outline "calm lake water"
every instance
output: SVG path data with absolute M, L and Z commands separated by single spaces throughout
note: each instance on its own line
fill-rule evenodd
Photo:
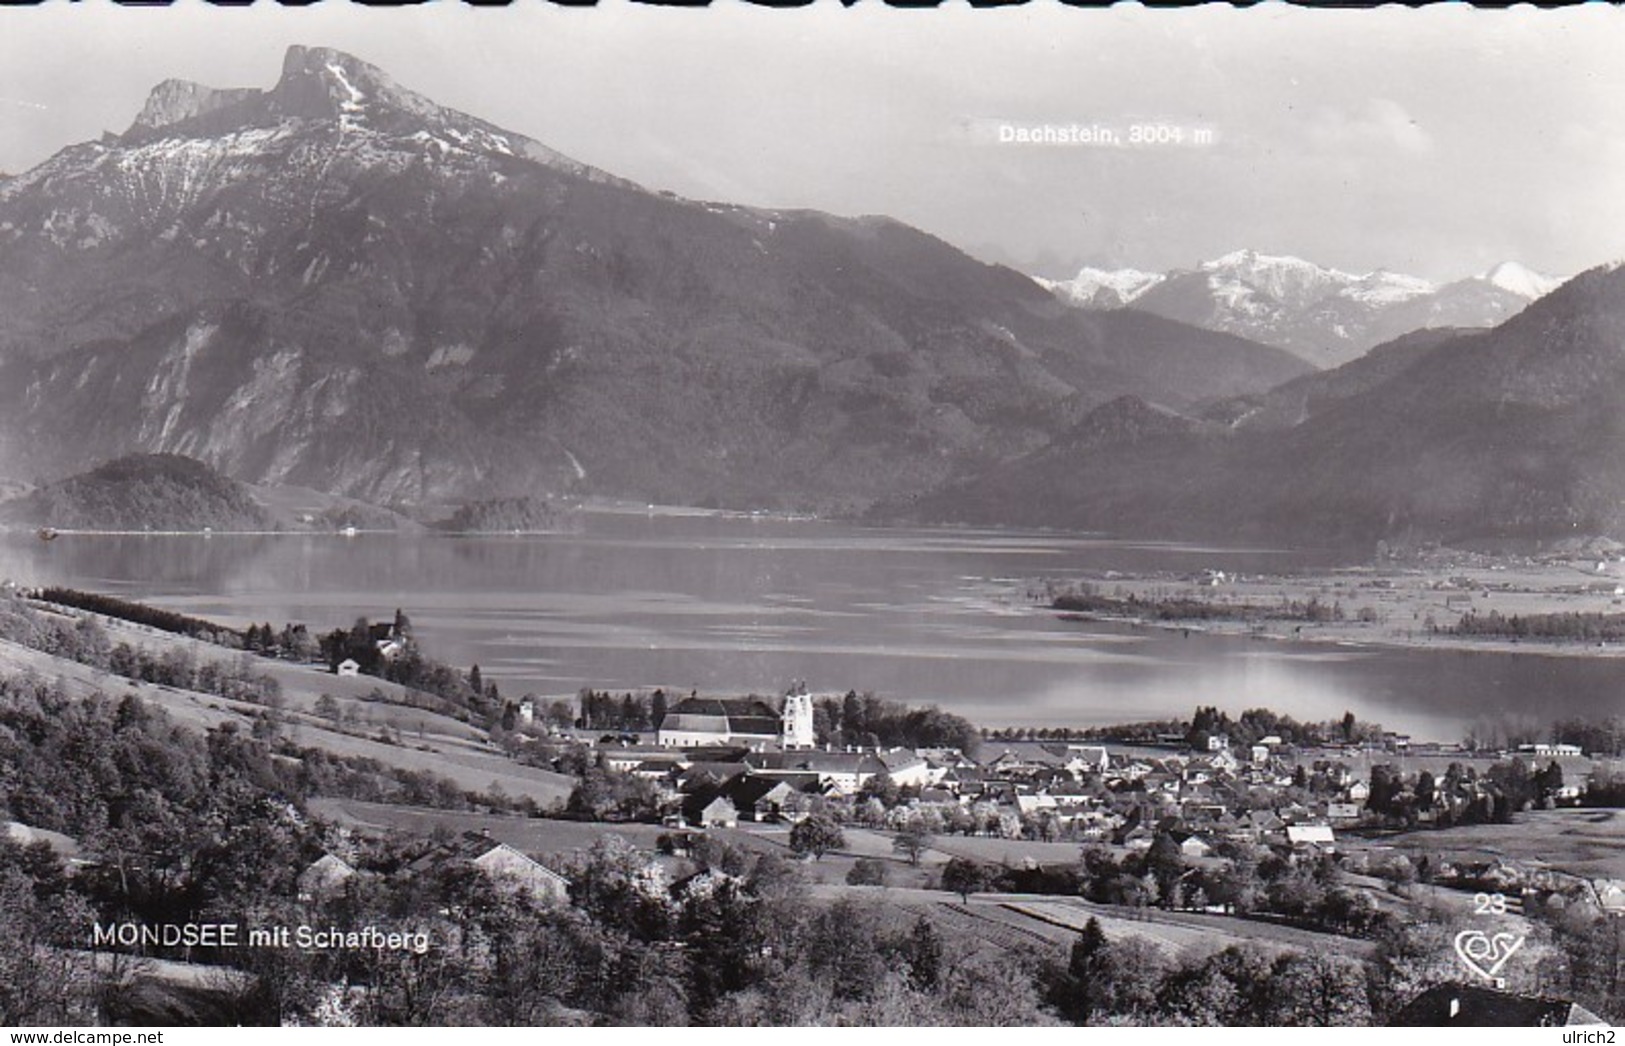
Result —
M 1336 718 L 1346 710 L 1422 737 L 1456 741 L 1471 722 L 1491 716 L 1617 714 L 1625 691 L 1625 661 L 1285 643 L 1062 621 L 1023 598 L 1029 582 L 1109 569 L 1281 572 L 1331 565 L 1301 553 L 1207 548 L 1004 531 L 870 529 L 822 522 L 584 513 L 577 532 L 560 535 L 469 538 L 382 536 L 66 536 L 46 545 L 30 535 L 0 535 L 0 575 L 25 584 L 62 584 L 114 593 L 230 623 L 302 621 L 319 630 L 348 625 L 360 614 L 383 619 L 402 606 L 429 654 L 462 666 L 475 663 L 507 693 L 572 693 L 583 686 L 773 693 L 802 678 L 817 692 L 856 688 L 911 702 L 933 702 L 987 725 L 1083 725 L 1187 714 L 1199 703 L 1231 709 L 1266 706 L 1306 719 Z

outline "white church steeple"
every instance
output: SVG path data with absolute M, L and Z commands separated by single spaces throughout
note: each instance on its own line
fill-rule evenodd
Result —
M 789 689 L 785 698 L 781 719 L 781 745 L 785 750 L 813 748 L 816 744 L 813 702 L 804 682 L 795 682 Z

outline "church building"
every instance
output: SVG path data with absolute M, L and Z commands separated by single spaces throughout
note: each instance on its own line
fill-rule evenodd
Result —
M 812 748 L 815 743 L 812 698 L 802 683 L 791 688 L 780 711 L 761 698 L 714 698 L 692 695 L 669 709 L 657 730 L 657 744 L 662 747 L 688 748 L 722 745 L 744 746 L 757 750 L 768 748 Z

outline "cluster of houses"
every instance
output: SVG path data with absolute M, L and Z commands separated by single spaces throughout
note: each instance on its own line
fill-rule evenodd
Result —
M 799 685 L 778 706 L 761 699 L 688 697 L 666 711 L 653 742 L 584 738 L 602 767 L 650 783 L 668 826 L 698 829 L 735 827 L 743 823 L 792 823 L 822 809 L 873 827 L 895 828 L 923 817 L 932 832 L 1105 843 L 1131 849 L 1147 848 L 1161 835 L 1171 836 L 1188 858 L 1206 858 L 1225 841 L 1243 841 L 1300 852 L 1336 850 L 1338 832 L 1368 817 L 1370 764 L 1395 753 L 1295 750 L 1276 736 L 1237 746 L 1220 733 L 1206 737 L 1198 750 L 1173 737 L 1161 744 L 1109 745 L 1064 741 L 988 741 L 972 756 L 952 748 L 840 748 L 815 744 L 813 698 Z M 511 848 L 474 834 L 421 858 L 422 862 L 467 861 L 541 897 L 563 898 L 568 885 L 559 875 Z M 331 854 L 306 872 L 319 896 L 318 883 L 355 873 Z M 1519 754 L 1531 759 L 1575 759 L 1569 747 L 1540 745 Z M 1625 904 L 1624 887 L 1598 902 L 1607 911 Z
M 1100 841 L 1135 848 L 1148 846 L 1160 831 L 1171 833 L 1189 856 L 1204 856 L 1224 838 L 1300 847 L 1331 848 L 1334 828 L 1359 821 L 1370 787 L 1342 765 L 1317 765 L 1318 790 L 1309 801 L 1303 778 L 1279 737 L 1270 737 L 1237 753 L 1223 736 L 1211 737 L 1202 752 L 1180 747 L 1123 747 L 1053 741 L 987 742 L 975 759 L 956 749 L 841 749 L 812 745 L 811 700 L 792 693 L 780 712 L 759 701 L 689 698 L 670 710 L 653 745 L 611 744 L 598 748 L 605 767 L 647 780 L 658 789 L 670 823 L 697 828 L 734 826 L 741 822 L 795 821 L 829 801 L 886 800 L 891 817 L 932 814 L 944 831 Z

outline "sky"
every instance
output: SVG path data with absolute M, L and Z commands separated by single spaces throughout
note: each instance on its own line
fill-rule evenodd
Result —
M 643 185 L 705 200 L 897 217 L 984 258 L 1040 275 L 1067 276 L 1081 265 L 1183 268 L 1239 248 L 1295 255 L 1356 273 L 1381 268 L 1443 280 L 1483 271 L 1507 259 L 1559 276 L 1625 257 L 1625 61 L 1625 11 L 1596 4 L 1558 11 L 1487 11 L 1463 7 L 1338 11 L 1271 7 L 1079 10 L 1047 4 L 992 11 L 898 11 L 873 3 L 777 11 L 719 0 L 706 10 L 665 10 L 606 0 L 596 9 L 561 8 L 536 0 L 485 10 L 436 0 L 421 8 L 385 10 L 334 0 L 303 8 L 222 9 L 183 0 L 165 10 L 86 2 L 0 9 L 0 171 L 25 171 L 64 146 L 128 127 L 152 85 L 172 76 L 216 86 L 272 86 L 289 43 L 334 46 L 381 67 L 403 85 Z M 1016 140 L 1025 133 L 1081 139 L 1060 144 Z

